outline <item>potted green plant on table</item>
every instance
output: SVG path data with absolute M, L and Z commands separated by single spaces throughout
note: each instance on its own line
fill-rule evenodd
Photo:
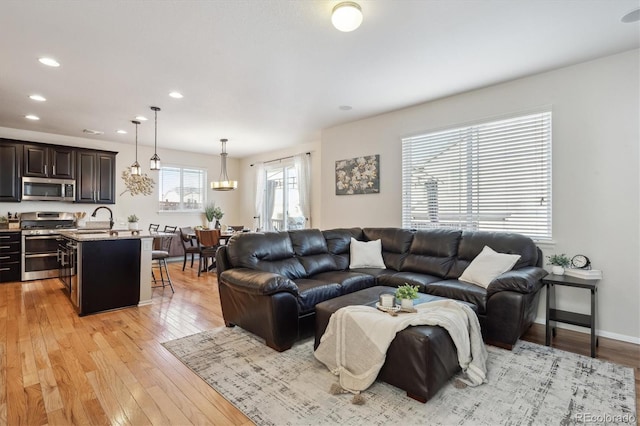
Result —
M 570 265 L 570 260 L 564 253 L 559 255 L 555 254 L 547 256 L 548 260 L 548 264 L 552 265 L 552 273 L 556 275 L 564 275 L 564 269 Z
M 221 208 L 216 206 L 214 209 L 213 215 L 216 220 L 215 227 L 216 229 L 220 229 L 221 227 L 220 221 L 224 215 L 224 212 L 222 212 Z
M 129 230 L 137 230 L 139 229 L 138 224 L 139 219 L 135 214 L 131 214 L 133 215 L 128 216 L 127 221 L 128 219 L 128 226 Z
M 396 298 L 400 299 L 401 307 L 404 309 L 413 309 L 413 300 L 418 298 L 418 286 L 412 286 L 405 283 L 405 284 L 397 288 L 396 293 Z
M 219 229 L 221 225 L 220 225 L 219 221 L 224 215 L 224 214 L 219 206 L 216 206 L 215 202 L 207 205 L 204 211 L 207 221 L 209 224 L 209 229 L 213 229 L 212 222 L 216 218 L 215 229 Z

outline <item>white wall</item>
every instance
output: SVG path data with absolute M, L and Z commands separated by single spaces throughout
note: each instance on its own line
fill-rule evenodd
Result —
M 255 203 L 256 179 L 255 168 L 250 165 L 259 162 L 265 162 L 302 153 L 310 152 L 311 158 L 311 180 L 312 184 L 311 193 L 311 215 L 310 226 L 314 228 L 319 228 L 321 221 L 320 195 L 321 193 L 321 145 L 319 141 L 299 144 L 289 148 L 249 157 L 243 158 L 240 164 L 241 174 L 239 185 L 242 185 L 241 198 L 241 206 L 242 218 L 238 225 L 244 225 L 253 229 L 257 228 L 257 223 L 253 218 L 255 215 Z
M 98 141 L 86 138 L 79 138 L 5 128 L 0 128 L 0 137 L 5 138 L 105 150 L 118 152 L 116 159 L 116 204 L 107 206 L 113 210 L 117 227 L 122 222 L 126 228 L 126 217 L 135 213 L 140 219 L 140 229 L 147 229 L 150 222 L 162 225 L 186 226 L 207 225 L 203 213 L 158 213 L 158 172 L 149 171 L 149 160 L 153 153 L 153 146 L 138 146 L 138 160 L 146 174 L 155 180 L 154 192 L 148 196 L 138 195 L 134 197 L 128 193 L 122 194 L 126 189 L 120 174 L 133 163 L 135 155 L 135 147 L 133 143 L 128 144 Z M 163 165 L 193 166 L 207 169 L 207 183 L 218 179 L 220 172 L 220 155 L 209 155 L 163 149 L 159 145 L 158 152 Z M 98 206 L 94 204 L 82 204 L 55 202 L 24 201 L 19 203 L 0 203 L 0 215 L 5 215 L 9 212 L 46 211 L 83 211 L 89 214 Z M 207 189 L 207 199 L 221 206 L 225 214 L 221 222 L 226 225 L 241 220 L 238 191 L 218 192 Z M 229 176 L 232 180 L 239 174 L 239 159 L 228 158 L 227 164 Z M 107 212 L 101 210 L 97 215 L 97 219 L 105 220 L 108 216 Z M 215 149 L 219 149 L 219 145 L 215 145 Z
M 357 226 L 401 226 L 401 138 L 431 130 L 551 105 L 553 112 L 553 245 L 542 247 L 545 253 L 586 254 L 595 267 L 605 272 L 599 287 L 598 329 L 602 335 L 640 343 L 640 262 L 639 159 L 640 123 L 639 50 L 627 52 L 458 95 L 324 130 L 322 134 L 322 189 L 321 200 L 322 228 Z M 380 153 L 380 194 L 336 196 L 334 186 L 335 160 Z M 584 290 L 560 288 L 558 292 L 558 308 L 589 312 L 589 294 Z M 543 297 L 537 319 L 544 320 Z

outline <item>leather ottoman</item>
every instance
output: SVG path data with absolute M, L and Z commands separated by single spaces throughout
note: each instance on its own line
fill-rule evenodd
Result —
M 456 348 L 449 334 L 445 329 L 438 326 L 425 326 L 408 327 L 398 333 L 388 349 L 385 363 L 379 374 L 378 379 L 404 390 L 409 397 L 424 403 L 434 396 L 438 391 L 460 368 L 458 362 Z M 396 288 L 390 287 L 376 286 L 322 302 L 316 305 L 315 339 L 314 350 L 318 346 L 328 324 L 330 316 L 340 308 L 351 305 L 365 305 L 375 307 L 381 293 L 395 293 Z M 421 293 L 419 299 L 413 301 L 417 304 L 439 300 L 445 300 L 445 298 Z M 467 304 L 475 310 L 475 305 Z

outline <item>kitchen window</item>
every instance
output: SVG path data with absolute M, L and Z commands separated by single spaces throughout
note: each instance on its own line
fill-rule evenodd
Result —
M 551 111 L 546 111 L 494 121 L 490 121 L 468 126 L 452 128 L 402 139 L 403 188 L 402 213 L 403 227 L 419 229 L 442 228 L 513 232 L 524 234 L 536 240 L 551 240 Z
M 193 167 L 167 166 L 163 166 L 159 172 L 159 211 L 163 212 L 176 211 L 203 211 L 206 200 L 206 187 L 207 175 L 206 170 Z

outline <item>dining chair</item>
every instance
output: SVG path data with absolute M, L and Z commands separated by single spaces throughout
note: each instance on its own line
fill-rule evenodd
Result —
M 153 232 L 157 232 L 159 229 L 160 224 L 150 224 L 149 227 L 149 231 Z
M 200 248 L 200 254 L 198 270 L 198 276 L 205 270 L 209 271 L 208 260 L 210 257 L 212 260 L 211 266 L 215 266 L 215 255 L 217 250 L 220 246 L 220 229 L 204 230 L 196 229 L 195 231 L 198 244 Z M 204 268 L 203 265 L 203 260 L 204 262 Z
M 165 225 L 163 232 L 168 233 L 175 233 L 177 229 L 177 226 L 171 226 Z
M 236 232 L 240 232 L 244 230 L 244 225 L 239 225 L 241 226 L 228 226 L 232 231 Z
M 191 254 L 191 262 L 190 267 L 193 267 L 194 259 L 194 254 L 199 254 L 201 249 L 199 245 L 195 236 L 195 232 L 192 227 L 179 227 L 180 232 L 181 242 L 183 246 L 184 250 L 184 257 L 182 270 L 184 271 L 186 264 L 188 255 Z M 196 244 L 194 246 L 194 239 L 196 240 Z

